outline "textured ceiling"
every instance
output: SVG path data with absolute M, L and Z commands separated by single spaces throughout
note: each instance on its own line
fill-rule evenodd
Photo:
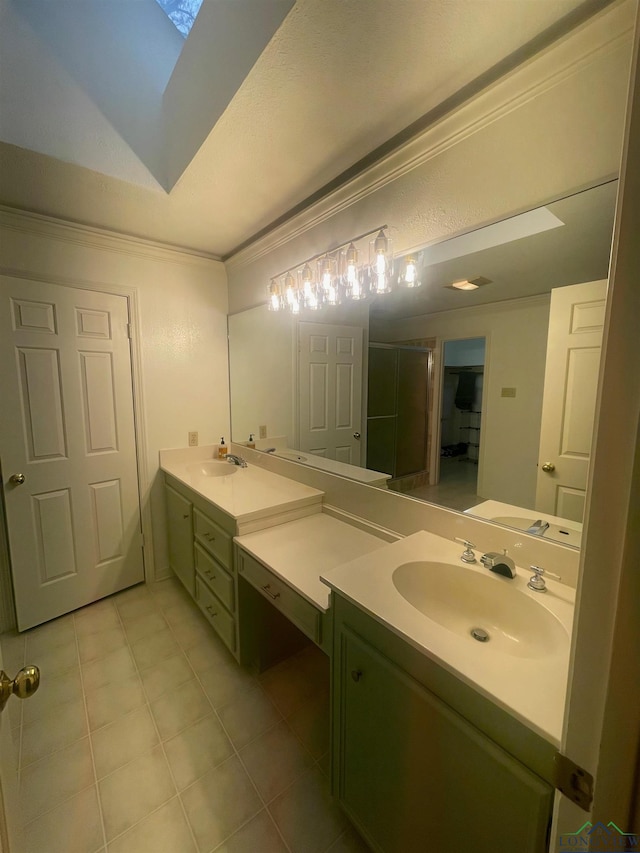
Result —
M 115 103 L 106 103 L 117 87 L 100 87 L 85 70 L 91 58 L 85 50 L 83 75 L 78 72 L 71 35 L 67 55 L 63 38 L 53 45 L 37 23 L 22 14 L 12 0 L 0 3 L 0 203 L 164 242 L 222 257 L 316 192 L 402 130 L 440 106 L 504 61 L 572 12 L 607 5 L 579 0 L 306 0 L 298 0 L 242 82 L 219 119 L 210 108 L 206 90 L 198 94 L 210 128 L 198 121 L 177 123 L 154 135 L 142 119 L 132 132 L 132 119 L 152 110 L 153 97 L 134 99 L 123 93 Z M 190 143 L 181 152 L 180 177 L 163 181 L 163 143 L 179 144 L 181 133 Z M 207 14 L 192 30 L 192 66 L 214 41 L 207 36 Z M 242 33 L 229 29 L 227 56 L 245 48 Z M 223 0 L 204 0 L 211 21 Z M 225 63 L 217 85 L 230 86 L 224 74 Z M 103 51 L 118 57 L 107 41 Z M 85 0 L 83 5 L 100 4 L 103 0 Z M 77 0 L 54 0 L 63 6 Z M 261 0 L 268 5 L 283 0 Z

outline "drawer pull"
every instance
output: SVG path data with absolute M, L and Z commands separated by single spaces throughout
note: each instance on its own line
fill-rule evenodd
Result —
M 215 581 L 216 577 L 211 571 L 212 570 L 206 570 L 205 573 L 208 578 Z
M 351 672 L 351 676 L 354 681 L 354 682 L 358 682 L 361 678 L 363 673 L 362 672 L 362 671 L 358 669 L 359 670 L 354 670 Z
M 210 615 L 212 617 L 218 616 L 217 615 L 217 611 L 214 610 L 212 605 L 206 605 L 206 608 L 205 608 Z
M 266 585 L 262 587 L 262 589 L 271 599 L 275 600 L 279 598 L 281 593 L 277 592 L 275 593 L 271 591 L 270 586 L 270 584 L 266 584 Z
M 183 520 L 184 518 L 185 520 L 189 518 L 189 514 L 184 514 L 183 516 Z
M 216 537 L 212 534 L 206 533 L 208 534 L 204 534 L 206 539 L 207 539 L 210 541 L 215 541 Z

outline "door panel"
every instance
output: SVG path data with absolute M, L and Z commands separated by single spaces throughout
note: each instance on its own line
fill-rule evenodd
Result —
M 359 436 L 361 431 L 362 369 L 362 329 L 358 327 L 305 323 L 299 323 L 299 418 L 300 430 L 299 449 L 350 464 L 361 465 L 361 448 Z
M 0 373 L 2 459 L 12 569 L 19 629 L 24 630 L 138 582 L 144 579 L 141 544 L 128 323 L 128 306 L 125 297 L 0 276 L 0 356 L 6 368 Z M 10 477 L 17 472 L 25 476 L 23 484 L 11 482 Z
M 536 510 L 577 521 L 583 520 L 588 471 L 595 414 L 600 355 L 604 321 L 607 284 L 606 279 L 552 290 L 544 387 L 536 496 Z M 550 463 L 555 467 L 550 471 L 541 470 L 544 463 Z

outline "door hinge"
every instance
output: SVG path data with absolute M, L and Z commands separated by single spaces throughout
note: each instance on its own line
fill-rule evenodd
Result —
M 145 542 L 144 535 L 145 534 L 141 533 L 139 535 L 139 543 L 141 548 L 144 548 Z
M 129 340 L 132 340 L 133 335 L 132 332 L 132 326 L 131 322 L 126 324 L 127 336 Z
M 553 784 L 560 792 L 585 811 L 589 811 L 592 803 L 594 782 L 593 776 L 562 753 L 556 752 L 554 756 L 553 773 Z

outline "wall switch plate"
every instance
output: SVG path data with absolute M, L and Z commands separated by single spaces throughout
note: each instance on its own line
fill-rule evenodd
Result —
M 259 428 L 259 438 L 262 439 L 267 438 L 267 426 L 265 425 L 260 425 Z
M 193 447 L 198 446 L 198 431 L 192 431 L 188 433 L 188 446 Z

